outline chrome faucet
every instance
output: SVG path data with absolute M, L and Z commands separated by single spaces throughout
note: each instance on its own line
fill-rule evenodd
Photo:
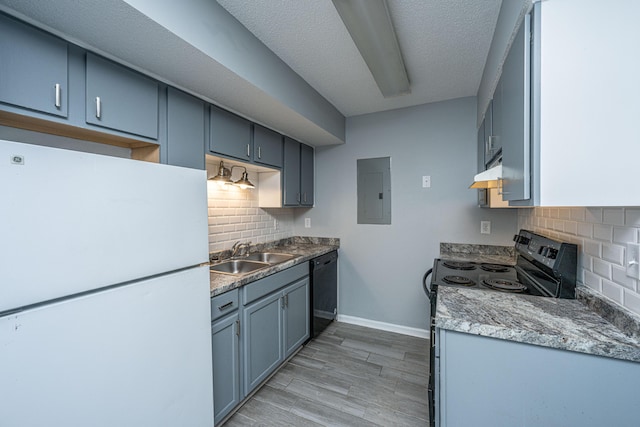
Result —
M 251 241 L 243 243 L 240 242 L 242 241 L 238 241 L 233 245 L 232 250 L 231 257 L 234 257 L 238 255 L 238 254 L 242 255 L 242 250 L 246 248 L 246 252 L 245 255 L 249 255 L 249 249 L 251 242 Z

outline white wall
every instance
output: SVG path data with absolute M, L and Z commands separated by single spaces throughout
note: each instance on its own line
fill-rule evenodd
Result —
M 555 208 L 540 208 L 521 210 L 518 220 L 519 226 L 553 238 L 577 244 L 579 252 L 578 281 L 620 305 L 640 315 L 640 289 L 638 280 L 626 276 L 625 263 L 626 243 L 638 243 L 640 238 L 640 207 L 557 207 Z
M 512 245 L 511 236 L 516 232 L 517 214 L 514 210 L 491 210 L 477 208 L 477 191 L 468 189 L 476 169 L 476 98 L 472 97 L 402 109 L 347 118 L 346 145 L 316 148 L 316 196 L 314 209 L 294 210 L 295 235 L 337 237 L 341 238 L 339 281 L 339 314 L 414 328 L 427 329 L 429 311 L 427 299 L 421 288 L 422 276 L 439 254 L 439 242 L 446 242 Z M 358 225 L 356 199 L 356 159 L 391 156 L 392 225 Z M 481 220 L 492 220 L 492 235 L 479 234 Z M 432 187 L 426 190 L 421 187 L 421 175 L 431 175 Z M 304 217 L 311 217 L 311 229 L 304 229 Z

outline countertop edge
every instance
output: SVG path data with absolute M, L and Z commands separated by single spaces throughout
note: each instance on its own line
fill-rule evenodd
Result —
M 210 296 L 214 297 L 241 287 L 247 284 L 300 264 L 335 250 L 339 250 L 339 244 L 319 244 L 302 242 L 287 245 L 279 246 L 272 251 L 276 252 L 289 253 L 297 256 L 294 258 L 258 271 L 241 276 L 236 276 L 220 273 L 210 272 Z

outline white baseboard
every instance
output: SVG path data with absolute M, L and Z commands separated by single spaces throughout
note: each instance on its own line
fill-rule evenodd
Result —
M 342 315 L 338 314 L 337 321 L 386 331 L 412 336 L 428 339 L 430 338 L 429 330 L 416 328 L 382 322 L 346 315 Z

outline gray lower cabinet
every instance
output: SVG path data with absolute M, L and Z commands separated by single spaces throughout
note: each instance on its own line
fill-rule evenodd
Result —
M 212 323 L 212 356 L 214 395 L 214 420 L 216 424 L 224 418 L 242 399 L 240 388 L 240 316 L 238 308 L 238 291 L 237 289 L 215 297 L 211 299 Z
M 283 189 L 283 205 L 288 207 L 297 206 L 313 206 L 314 202 L 314 153 L 313 148 L 285 136 L 284 141 Z
M 209 152 L 235 158 L 246 161 L 250 161 L 252 157 L 252 139 L 251 122 L 236 115 L 212 105 L 210 107 L 210 129 Z
M 242 290 L 242 347 L 243 395 L 246 396 L 275 370 L 290 355 L 309 338 L 309 268 L 306 262 L 247 285 Z
M 4 15 L 0 14 L 0 102 L 61 117 L 67 117 L 68 107 L 68 46 L 66 42 L 42 31 L 38 30 Z
M 282 294 L 278 292 L 263 298 L 245 307 L 243 311 L 243 345 L 244 355 L 243 359 L 244 371 L 244 391 L 246 395 L 264 380 L 269 374 L 275 370 L 284 359 L 283 346 L 283 314 L 284 305 L 282 299 Z
M 169 87 L 167 91 L 167 164 L 198 169 L 205 169 L 205 156 L 204 152 L 205 136 L 205 103 L 190 95 Z
M 637 403 L 637 389 L 640 382 L 640 364 L 634 362 L 451 331 L 437 329 L 436 386 L 437 391 L 436 425 L 443 427 L 452 426 L 579 426 L 584 427 L 607 426 L 636 426 L 640 417 L 640 408 Z
M 86 94 L 85 117 L 88 124 L 154 139 L 158 138 L 158 113 L 159 102 L 158 98 L 159 86 L 157 82 L 134 71 L 90 53 L 86 53 Z

